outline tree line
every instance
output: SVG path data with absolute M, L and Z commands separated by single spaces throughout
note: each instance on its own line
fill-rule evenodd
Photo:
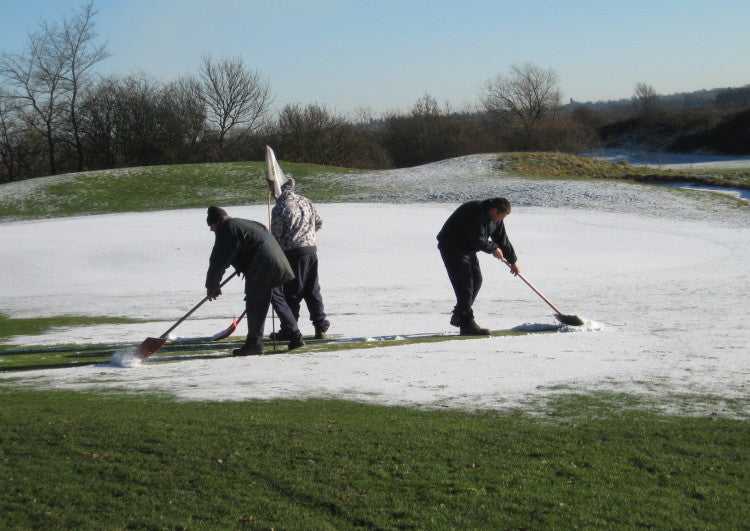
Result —
M 636 85 L 631 103 L 626 109 L 604 111 L 582 104 L 563 105 L 558 74 L 530 63 L 511 66 L 508 72 L 489 79 L 482 88 L 476 109 L 455 111 L 425 92 L 407 112 L 395 111 L 376 117 L 364 109 L 353 116 L 338 115 L 317 104 L 288 104 L 272 115 L 272 90 L 260 72 L 245 65 L 241 57 L 202 57 L 198 71 L 164 83 L 145 73 L 101 77 L 94 74 L 94 67 L 109 56 L 106 45 L 99 43 L 94 26 L 95 8 L 91 1 L 58 23 L 42 23 L 19 52 L 0 53 L 0 182 L 68 172 L 147 165 L 252 160 L 262 160 L 265 145 L 273 145 L 278 157 L 288 161 L 373 169 L 411 166 L 473 153 L 509 151 L 580 151 L 628 138 L 648 142 L 660 131 L 688 133 L 719 126 L 722 119 L 748 108 L 747 88 L 723 91 L 721 101 L 733 104 L 687 111 L 664 107 L 654 89 L 643 82 Z

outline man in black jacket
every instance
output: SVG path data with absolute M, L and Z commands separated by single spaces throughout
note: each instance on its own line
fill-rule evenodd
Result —
M 281 291 L 273 289 L 294 278 L 294 274 L 281 248 L 273 236 L 264 225 L 254 221 L 231 217 L 222 209 L 212 205 L 208 209 L 207 222 L 211 231 L 215 233 L 215 241 L 210 257 L 205 286 L 211 301 L 222 294 L 219 286 L 225 271 L 230 265 L 245 276 L 245 295 L 248 331 L 247 339 L 242 347 L 233 351 L 234 356 L 258 355 L 263 353 L 263 331 L 266 317 L 273 297 L 278 298 L 274 303 L 281 322 L 281 326 L 291 331 L 289 350 L 303 346 L 304 343 L 295 318 L 285 301 Z
M 511 206 L 507 198 L 493 198 L 480 201 L 470 201 L 457 208 L 445 223 L 437 236 L 440 253 L 455 293 L 457 301 L 449 324 L 460 327 L 460 335 L 490 335 L 489 329 L 479 327 L 474 320 L 472 307 L 482 284 L 482 276 L 476 252 L 482 251 L 508 263 L 512 274 L 516 275 L 520 272 L 514 250 L 507 236 L 503 220 L 511 212 Z

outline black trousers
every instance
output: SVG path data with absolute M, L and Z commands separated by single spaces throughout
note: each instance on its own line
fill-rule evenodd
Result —
M 264 326 L 269 309 L 272 303 L 281 323 L 281 327 L 294 332 L 298 331 L 296 319 L 286 303 L 281 286 L 268 290 L 250 292 L 245 294 L 246 310 L 246 315 L 248 330 L 247 338 L 245 343 L 250 346 L 263 345 Z
M 457 252 L 446 249 L 440 249 L 441 256 L 456 297 L 456 304 L 453 311 L 459 318 L 462 326 L 470 324 L 474 317 L 472 307 L 481 287 L 483 281 L 478 259 L 476 253 L 467 253 Z
M 304 301 L 309 313 L 310 320 L 317 329 L 327 330 L 329 326 L 320 289 L 318 273 L 318 257 L 316 253 L 285 253 L 288 259 L 296 278 L 284 284 L 283 289 L 283 295 L 295 321 L 295 327 L 299 318 L 302 300 Z M 287 328 L 282 321 L 282 329 Z M 275 300 L 274 308 L 278 312 Z

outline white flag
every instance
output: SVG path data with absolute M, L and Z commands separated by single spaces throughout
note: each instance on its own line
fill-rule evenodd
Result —
M 284 174 L 277 161 L 274 152 L 270 146 L 266 146 L 266 153 L 265 157 L 266 167 L 266 175 L 269 187 L 269 188 L 275 200 L 281 195 L 281 186 L 289 180 Z

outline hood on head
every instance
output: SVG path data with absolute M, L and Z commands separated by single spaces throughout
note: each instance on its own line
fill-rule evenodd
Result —
M 292 177 L 288 177 L 286 182 L 280 188 L 282 192 L 291 191 L 293 192 L 295 189 L 295 181 Z

